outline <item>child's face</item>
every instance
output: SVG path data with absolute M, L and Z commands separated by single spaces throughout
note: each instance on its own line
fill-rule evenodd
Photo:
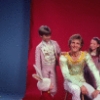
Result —
M 41 36 L 43 40 L 43 41 L 47 42 L 50 41 L 51 37 L 51 35 L 45 35 Z
M 97 41 L 92 39 L 90 43 L 90 46 L 91 50 L 95 50 L 100 46 L 97 42 Z

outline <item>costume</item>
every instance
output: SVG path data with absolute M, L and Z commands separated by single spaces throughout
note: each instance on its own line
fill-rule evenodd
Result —
M 53 87 L 54 88 L 50 90 L 50 93 L 56 93 L 57 91 L 56 76 L 56 69 L 55 71 L 56 66 L 56 62 L 57 58 L 60 53 L 60 48 L 57 42 L 52 40 L 51 40 L 47 43 L 43 41 L 36 47 L 35 63 L 36 67 L 35 69 L 37 68 L 39 71 L 39 76 L 42 76 L 42 80 L 44 79 L 45 81 L 40 82 L 39 81 L 37 85 L 39 90 L 42 91 L 48 91 L 51 83 L 52 83 Z M 48 83 L 48 87 L 47 85 Z
M 83 71 L 86 63 L 93 74 L 96 80 L 97 88 L 97 90 L 100 90 L 100 80 L 99 71 L 97 69 L 90 56 L 87 52 L 81 51 L 81 54 L 79 58 L 77 59 L 79 60 L 74 61 L 71 57 L 68 51 L 65 55 L 61 55 L 60 58 L 60 64 L 62 73 L 65 81 L 64 84 L 64 89 L 68 91 L 73 94 L 72 99 L 73 100 L 80 100 L 80 88 L 82 85 L 86 85 L 85 86 L 87 89 L 89 93 L 88 97 L 89 96 L 91 98 L 92 98 L 91 96 L 91 92 L 95 91 L 93 90 L 94 88 L 87 83 L 86 83 L 83 73 Z M 94 100 L 98 100 L 100 99 L 100 95 L 98 95 L 97 98 L 93 99 Z
M 91 53 L 91 56 L 96 66 L 100 73 L 100 61 L 98 60 L 100 60 L 98 56 L 96 56 L 96 54 Z
M 96 84 L 95 79 L 92 73 L 88 67 L 87 64 L 84 69 L 84 75 L 86 82 L 90 84 L 95 88 L 97 87 Z M 90 54 L 95 65 L 99 71 L 100 74 L 100 60 L 99 56 L 96 56 L 96 53 L 92 52 Z

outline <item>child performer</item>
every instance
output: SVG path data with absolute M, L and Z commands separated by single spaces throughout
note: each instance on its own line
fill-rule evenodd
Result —
M 92 58 L 96 66 L 99 71 L 99 75 L 100 73 L 100 39 L 97 37 L 93 37 L 90 42 L 90 46 L 88 51 Z M 95 79 L 93 75 L 87 65 L 86 66 L 84 69 L 84 77 L 87 82 L 88 83 L 94 87 L 96 90 L 97 87 Z M 85 99 L 87 100 L 86 96 Z
M 44 25 L 43 25 L 41 26 L 40 26 L 39 30 L 39 34 L 42 39 L 41 43 L 36 47 L 35 63 L 35 66 L 34 67 L 37 73 L 38 74 L 34 74 L 32 75 L 35 79 L 39 80 L 38 81 L 37 85 L 39 90 L 42 91 L 42 97 L 44 97 L 44 100 L 48 100 L 45 98 L 53 98 L 53 97 L 57 91 L 56 76 L 56 67 L 57 59 L 60 53 L 60 48 L 57 42 L 53 40 L 51 40 L 51 30 L 48 26 Z M 47 95 L 49 92 L 49 97 L 46 97 Z
M 100 39 L 97 37 L 93 37 L 90 42 L 90 45 L 89 52 L 96 66 L 100 73 Z

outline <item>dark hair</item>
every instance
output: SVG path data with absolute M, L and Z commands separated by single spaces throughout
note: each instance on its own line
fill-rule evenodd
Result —
M 99 57 L 98 61 L 100 62 L 100 46 L 99 46 L 96 51 L 96 56 L 98 56 Z M 96 40 L 94 41 L 98 42 L 96 43 L 100 45 L 100 39 L 97 37 L 93 37 L 92 40 Z M 91 47 L 90 49 L 89 47 L 89 53 L 93 52 L 92 51 Z
M 80 34 L 76 34 L 72 35 L 69 39 L 68 42 L 69 48 L 70 46 L 70 45 L 72 41 L 72 40 L 76 39 L 80 40 L 81 44 L 81 48 L 82 47 L 84 43 L 83 39 Z
M 40 26 L 40 27 L 38 31 L 40 36 L 46 35 L 48 35 L 46 36 L 51 35 L 51 30 L 48 26 L 44 25 Z

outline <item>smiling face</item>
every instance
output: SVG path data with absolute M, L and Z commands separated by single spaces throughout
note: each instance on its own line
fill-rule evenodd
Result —
M 80 51 L 81 45 L 81 41 L 78 39 L 73 39 L 70 44 L 70 48 L 72 52 L 76 52 Z
M 92 51 L 96 50 L 99 46 L 99 45 L 96 40 L 94 40 L 92 39 L 90 43 L 90 48 Z

